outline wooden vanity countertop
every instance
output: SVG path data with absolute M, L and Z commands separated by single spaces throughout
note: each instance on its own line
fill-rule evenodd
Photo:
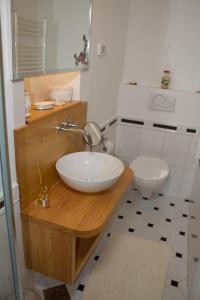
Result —
M 107 190 L 99 193 L 81 193 L 70 188 L 59 180 L 49 189 L 49 208 L 41 208 L 31 202 L 25 209 L 21 211 L 22 218 L 38 223 L 49 226 L 53 229 L 65 232 L 73 235 L 77 237 L 88 238 L 99 234 L 107 223 L 122 197 L 133 177 L 133 173 L 130 168 L 126 168 L 120 179 L 114 186 Z
M 81 101 L 82 100 L 78 101 L 73 100 L 71 101 L 66 102 L 66 104 L 62 105 L 56 105 L 52 108 L 47 110 L 37 110 L 32 106 L 31 112 L 31 116 L 26 119 L 27 124 L 31 125 L 32 124 L 37 122 L 43 119 L 61 111 L 63 111 L 69 109 L 74 106 L 80 103 Z

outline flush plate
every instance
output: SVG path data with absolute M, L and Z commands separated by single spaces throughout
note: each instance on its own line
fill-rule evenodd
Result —
M 153 93 L 150 95 L 149 104 L 149 108 L 153 110 L 163 111 L 168 112 L 174 112 L 175 108 L 176 101 L 176 97 L 173 97 L 175 96 L 159 93 Z

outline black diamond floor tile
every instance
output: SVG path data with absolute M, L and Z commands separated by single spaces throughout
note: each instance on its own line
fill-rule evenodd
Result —
M 132 202 L 133 201 L 127 200 L 126 203 L 131 204 Z
M 100 258 L 99 257 L 97 254 L 94 258 L 95 262 L 96 261 Z
M 170 206 L 174 207 L 176 205 L 174 203 L 170 203 Z
M 160 209 L 157 207 L 152 208 L 157 211 Z
M 154 225 L 152 223 L 148 223 L 147 227 L 148 226 L 149 227 L 153 227 Z
M 178 287 L 178 282 L 174 280 L 171 280 L 171 286 Z
M 118 216 L 119 219 L 123 219 L 125 217 L 121 215 Z
M 166 217 L 166 222 L 171 222 L 171 219 L 167 218 Z
M 185 232 L 181 231 L 178 233 L 183 236 L 185 236 Z
M 141 215 L 143 213 L 141 211 L 137 211 L 136 214 Z
M 177 252 L 176 255 L 176 257 L 181 258 L 182 258 L 182 254 Z
M 77 290 L 82 291 L 84 290 L 85 286 L 81 284 L 80 283 L 77 289 Z
M 135 231 L 133 228 L 129 228 L 128 231 L 132 233 Z
M 187 218 L 189 216 L 186 214 L 182 214 L 182 218 L 183 217 Z
M 161 237 L 160 241 L 161 239 L 161 241 L 165 241 L 166 243 L 167 239 L 166 237 Z

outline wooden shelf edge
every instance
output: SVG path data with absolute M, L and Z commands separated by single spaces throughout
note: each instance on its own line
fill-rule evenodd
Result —
M 46 209 L 38 207 L 31 203 L 21 211 L 21 216 L 25 219 L 37 223 L 41 223 L 45 226 L 51 227 L 53 229 L 64 232 L 79 238 L 90 238 L 96 236 L 102 231 L 114 212 L 131 182 L 133 174 L 132 169 L 126 168 L 120 180 L 110 189 L 101 193 L 86 194 L 75 191 L 69 188 L 59 180 L 54 184 L 50 190 L 50 194 L 52 195 L 52 200 L 50 197 L 50 208 Z
M 31 110 L 31 116 L 27 118 L 26 122 L 27 122 L 28 125 L 31 125 L 42 120 L 51 116 L 55 114 L 69 109 L 85 101 L 72 100 L 63 105 L 58 106 L 54 106 L 54 108 L 46 110 L 35 110 L 33 107 Z

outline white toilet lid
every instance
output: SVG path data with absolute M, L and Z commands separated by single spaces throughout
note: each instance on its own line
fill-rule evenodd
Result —
M 156 181 L 168 177 L 169 173 L 169 168 L 166 162 L 161 159 L 150 157 L 140 156 L 133 160 L 133 161 L 130 165 L 130 166 L 133 170 L 135 177 L 147 181 Z

